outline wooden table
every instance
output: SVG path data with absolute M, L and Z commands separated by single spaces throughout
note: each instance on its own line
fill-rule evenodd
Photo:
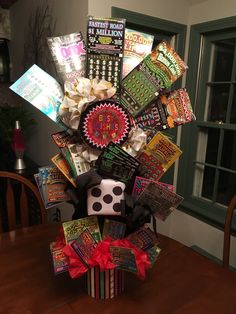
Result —
M 84 279 L 71 280 L 67 273 L 62 275 L 54 276 L 51 263 L 49 248 L 49 242 L 53 241 L 58 232 L 60 224 L 37 226 L 0 235 L 0 313 L 33 314 L 41 313 L 68 314 L 72 313 L 91 314 L 163 314 L 168 313 L 173 314 L 199 314 L 203 313 L 210 314 L 236 314 L 236 274 L 225 270 L 218 265 L 187 247 L 167 237 L 160 236 L 162 251 L 153 269 L 149 270 L 145 281 L 141 281 L 134 274 L 126 273 L 125 280 L 125 291 L 122 296 L 112 300 L 97 300 L 89 297 L 84 289 Z

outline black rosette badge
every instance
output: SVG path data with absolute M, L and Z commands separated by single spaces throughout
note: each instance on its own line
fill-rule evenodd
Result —
M 117 144 L 122 145 L 127 140 L 131 126 L 130 121 L 129 115 L 127 113 L 118 103 L 113 100 L 103 100 L 90 105 L 83 113 L 81 119 L 79 128 L 81 131 L 82 137 L 86 143 L 96 149 L 101 149 L 107 146 L 111 141 Z

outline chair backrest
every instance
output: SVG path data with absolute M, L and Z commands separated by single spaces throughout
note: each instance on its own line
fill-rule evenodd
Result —
M 231 200 L 229 205 L 227 209 L 225 221 L 224 230 L 224 236 L 223 255 L 223 267 L 225 268 L 229 268 L 230 247 L 230 238 L 231 234 L 232 220 L 234 211 L 236 208 L 236 193 Z
M 18 174 L 10 172 L 4 171 L 0 171 L 0 232 L 14 230 L 18 228 L 24 227 L 28 227 L 29 225 L 45 223 L 46 221 L 46 211 L 44 205 L 37 187 L 28 179 Z

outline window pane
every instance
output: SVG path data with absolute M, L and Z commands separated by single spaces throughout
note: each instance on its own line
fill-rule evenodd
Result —
M 212 200 L 214 186 L 215 176 L 215 172 L 216 170 L 214 168 L 198 164 L 196 164 L 195 168 L 195 172 L 194 185 L 193 194 L 198 197 L 203 197 Z
M 234 41 L 230 40 L 226 40 L 220 41 L 215 43 L 214 48 L 214 57 L 212 76 L 212 81 L 230 81 L 231 79 L 232 68 L 234 52 Z
M 216 201 L 221 204 L 228 206 L 231 199 L 236 192 L 236 174 L 234 174 L 224 171 L 220 171 L 218 188 Z
M 208 109 L 208 116 L 207 120 L 209 121 L 216 122 L 225 122 L 228 101 L 229 91 L 229 85 L 223 85 L 219 84 L 219 85 L 208 87 L 210 89 L 210 93 Z
M 195 161 L 201 163 L 209 163 L 213 165 L 216 165 L 217 160 L 218 148 L 220 132 L 220 130 L 215 128 L 199 127 L 198 135 L 198 139 L 197 150 Z
M 236 124 L 236 86 L 234 86 L 234 94 L 232 106 L 230 119 L 230 123 Z
M 208 129 L 207 145 L 206 150 L 206 156 L 205 161 L 206 163 L 210 163 L 216 165 L 217 159 L 218 148 L 220 131 L 219 129 L 215 129 L 212 128 Z
M 236 131 L 225 131 L 224 133 L 224 137 L 222 155 L 221 162 L 221 166 L 227 168 L 234 170 L 236 170 Z M 236 194 L 236 189 L 235 192 Z
M 205 166 L 203 179 L 202 190 L 202 197 L 209 198 L 207 199 L 212 199 L 214 186 L 215 176 L 215 170 L 216 169 Z

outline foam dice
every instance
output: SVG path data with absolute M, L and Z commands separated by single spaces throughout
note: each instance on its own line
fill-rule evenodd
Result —
M 88 215 L 121 215 L 122 207 L 122 202 L 124 199 L 124 194 L 125 184 L 121 182 L 110 179 L 103 179 L 100 184 L 88 189 L 87 194 L 87 207 Z

